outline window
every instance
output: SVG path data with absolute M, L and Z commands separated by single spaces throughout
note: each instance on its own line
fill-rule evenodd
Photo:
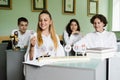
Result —
M 113 18 L 112 23 L 112 31 L 120 31 L 120 0 L 113 0 L 113 11 L 112 20 Z

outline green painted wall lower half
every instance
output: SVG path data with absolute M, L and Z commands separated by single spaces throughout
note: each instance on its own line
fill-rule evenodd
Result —
M 47 5 L 48 9 L 52 15 L 52 16 L 54 23 L 57 34 L 62 34 L 65 28 L 65 27 L 71 18 L 75 18 L 79 21 L 81 28 L 81 32 L 85 35 L 86 33 L 94 31 L 93 26 L 92 28 L 92 24 L 90 24 L 90 20 L 91 16 L 87 16 L 87 0 L 76 0 L 76 13 L 75 15 L 65 14 L 62 13 L 62 0 L 48 0 Z M 9 35 L 13 29 L 17 28 L 17 19 L 22 16 L 27 18 L 29 21 L 29 25 L 28 29 L 32 29 L 36 31 L 36 27 L 38 20 L 38 16 L 39 12 L 32 12 L 31 9 L 31 0 L 12 0 L 12 10 L 0 10 L 0 36 L 2 36 Z M 109 15 L 108 10 L 109 4 L 108 6 L 109 0 L 99 0 L 99 13 L 105 15 L 109 20 L 108 15 Z

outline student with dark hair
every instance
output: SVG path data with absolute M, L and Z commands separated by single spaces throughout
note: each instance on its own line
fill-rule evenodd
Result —
M 72 47 L 73 46 L 75 42 L 79 41 L 82 37 L 82 34 L 80 32 L 80 26 L 78 21 L 76 20 L 78 19 L 71 19 L 67 25 L 65 30 L 63 34 L 64 45 L 70 45 Z M 75 54 L 73 51 L 68 54 L 71 56 L 75 55 Z
M 115 33 L 111 32 L 105 30 L 105 28 L 107 24 L 107 20 L 105 16 L 101 14 L 97 14 L 93 16 L 90 20 L 91 24 L 92 23 L 95 30 L 94 32 L 89 33 L 82 39 L 78 41 L 75 45 L 80 45 L 85 44 L 87 48 L 104 47 L 105 48 L 115 48 L 113 49 L 117 50 L 117 46 L 116 37 Z
M 16 29 L 12 30 L 11 37 L 12 35 L 15 39 L 13 42 L 13 43 L 16 47 L 25 48 L 28 46 L 29 39 L 31 34 L 35 33 L 34 32 L 33 30 L 27 30 L 28 26 L 28 22 L 29 23 L 27 19 L 24 17 L 20 17 L 19 19 L 18 17 L 18 21 L 17 24 L 18 22 L 17 26 L 18 24 L 18 29 Z

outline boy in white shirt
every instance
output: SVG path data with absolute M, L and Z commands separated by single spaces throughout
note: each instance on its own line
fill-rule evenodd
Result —
M 11 34 L 12 35 L 16 36 L 14 35 L 16 35 L 17 39 L 15 44 L 17 48 L 18 47 L 23 48 L 27 48 L 28 44 L 31 34 L 35 33 L 34 32 L 33 30 L 27 30 L 28 26 L 28 21 L 25 17 L 22 17 L 18 18 L 18 29 L 14 29 Z

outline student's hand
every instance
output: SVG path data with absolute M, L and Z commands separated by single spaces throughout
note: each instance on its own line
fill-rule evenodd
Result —
M 26 50 L 28 46 L 26 45 L 24 47 Z
M 77 31 L 73 31 L 72 34 L 79 34 L 81 32 Z
M 36 38 L 35 35 L 32 39 L 31 37 L 30 44 L 31 42 L 31 47 L 34 47 L 36 42 Z

